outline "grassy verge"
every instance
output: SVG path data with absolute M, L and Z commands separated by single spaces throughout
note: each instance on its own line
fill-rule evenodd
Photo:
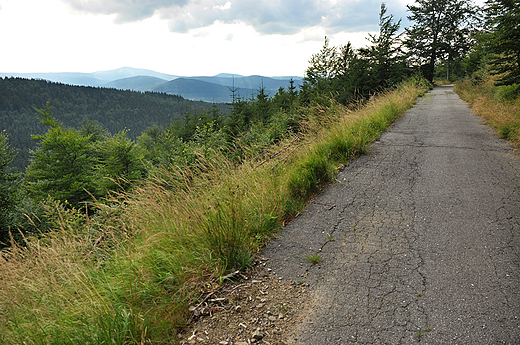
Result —
M 208 161 L 193 169 L 172 168 L 126 195 L 118 195 L 108 203 L 100 204 L 100 211 L 91 218 L 69 211 L 60 210 L 59 204 L 49 210 L 56 218 L 56 230 L 39 238 L 27 239 L 27 248 L 14 246 L 0 257 L 0 344 L 122 344 L 175 343 L 176 331 L 183 326 L 189 303 L 203 291 L 214 289 L 233 272 L 248 267 L 253 256 L 280 227 L 305 205 L 307 201 L 335 176 L 338 166 L 361 154 L 372 141 L 408 108 L 423 91 L 409 83 L 392 92 L 379 96 L 355 112 L 337 104 L 327 108 L 311 108 L 306 110 L 305 133 L 288 139 L 257 160 L 237 166 L 222 158 Z
M 473 111 L 479 116 L 485 119 L 490 126 L 495 129 L 501 138 L 509 140 L 516 148 L 520 148 L 520 85 L 502 86 L 498 87 L 494 85 L 494 80 L 488 77 L 477 83 L 472 81 L 466 81 L 456 85 L 455 90 L 464 101 L 468 102 Z

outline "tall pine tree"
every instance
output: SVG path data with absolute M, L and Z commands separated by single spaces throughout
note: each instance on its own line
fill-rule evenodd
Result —
M 401 21 L 394 22 L 393 15 L 387 15 L 387 8 L 383 2 L 379 16 L 379 23 L 380 31 L 378 35 L 369 34 L 370 45 L 364 48 L 359 49 L 360 56 L 368 61 L 368 65 L 370 74 L 370 88 L 374 90 L 385 89 L 400 82 L 406 75 L 406 69 L 404 56 L 399 31 Z

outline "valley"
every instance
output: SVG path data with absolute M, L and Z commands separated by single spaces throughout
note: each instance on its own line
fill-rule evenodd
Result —
M 302 78 L 295 76 L 269 77 L 256 75 L 248 76 L 224 73 L 213 76 L 180 76 L 167 74 L 145 69 L 140 69 L 128 67 L 124 67 L 119 69 L 89 73 L 0 73 L 0 77 L 15 77 L 27 79 L 41 79 L 53 82 L 77 86 L 85 86 L 144 92 L 161 92 L 180 96 L 189 100 L 202 101 L 216 103 L 230 103 L 233 99 L 233 90 L 235 90 L 235 97 L 242 99 L 249 99 L 255 96 L 260 88 L 265 88 L 265 93 L 272 96 L 278 91 L 280 87 L 288 88 L 292 79 L 295 87 L 299 87 L 302 83 Z

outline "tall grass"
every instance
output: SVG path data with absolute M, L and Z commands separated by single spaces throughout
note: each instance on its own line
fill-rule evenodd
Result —
M 48 211 L 55 215 L 57 230 L 36 238 L 28 238 L 26 248 L 14 245 L 0 256 L 0 344 L 122 344 L 175 343 L 176 333 L 184 324 L 189 303 L 203 291 L 214 289 L 233 271 L 247 268 L 254 255 L 277 230 L 335 175 L 339 164 L 347 164 L 353 157 L 364 152 L 369 144 L 413 103 L 422 90 L 410 83 L 394 91 L 377 97 L 356 111 L 336 104 L 327 108 L 319 107 L 306 109 L 305 132 L 286 140 L 256 159 L 238 166 L 215 153 L 216 158 L 189 169 L 173 167 L 134 189 L 132 193 L 119 195 L 96 206 L 99 211 L 91 218 L 69 211 L 60 210 L 58 205 Z
M 456 85 L 455 90 L 464 101 L 468 102 L 474 112 L 479 116 L 485 119 L 490 126 L 495 129 L 501 138 L 508 140 L 517 148 L 520 148 L 520 86 L 516 84 L 508 86 L 500 86 L 498 87 L 494 85 L 495 80 L 491 77 L 487 76 L 483 80 L 476 82 L 470 80 Z

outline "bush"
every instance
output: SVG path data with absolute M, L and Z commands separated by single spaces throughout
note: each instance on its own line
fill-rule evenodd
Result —
M 504 100 L 508 101 L 512 101 L 516 99 L 520 93 L 520 84 L 513 84 L 511 85 L 497 86 L 494 97 L 498 101 Z

